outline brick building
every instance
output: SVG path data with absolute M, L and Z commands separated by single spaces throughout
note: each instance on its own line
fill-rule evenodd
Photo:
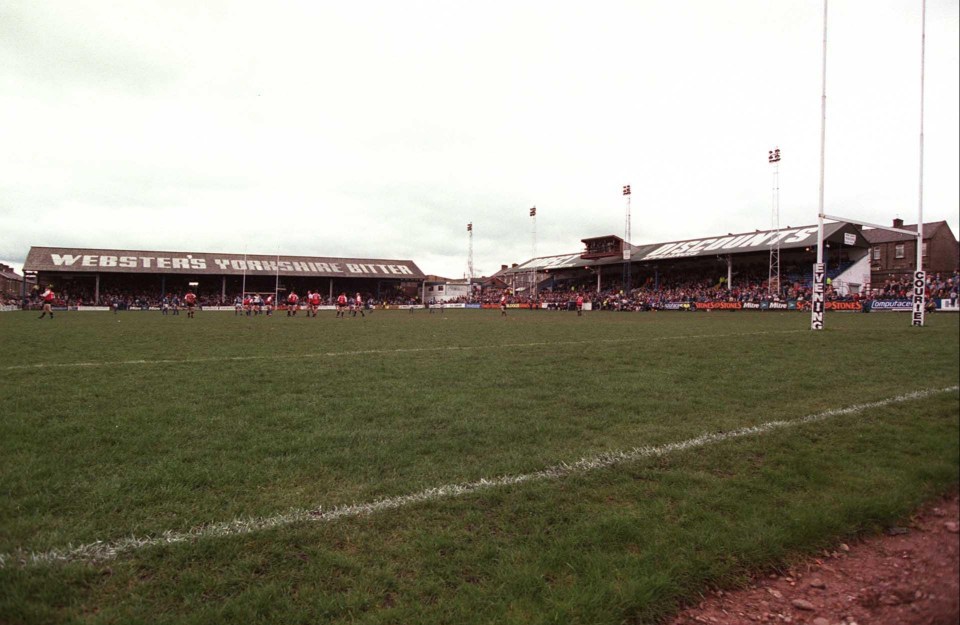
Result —
M 16 273 L 10 266 L 0 263 L 0 301 L 0 305 L 9 300 L 15 300 L 19 301 L 24 291 L 24 277 Z M 34 286 L 34 282 L 29 280 L 25 290 L 29 291 Z
M 862 233 L 870 245 L 871 284 L 878 287 L 888 280 L 897 280 L 908 279 L 916 268 L 916 237 L 907 234 L 877 229 L 865 229 Z M 946 221 L 923 223 L 923 269 L 929 273 L 948 274 L 958 270 L 960 266 L 960 244 Z M 904 225 L 903 219 L 893 219 L 893 227 L 908 230 L 916 231 L 917 224 Z

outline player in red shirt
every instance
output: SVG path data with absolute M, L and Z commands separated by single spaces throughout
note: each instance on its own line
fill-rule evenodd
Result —
M 274 296 L 270 293 L 265 300 L 266 312 L 266 316 L 272 316 L 272 312 L 274 305 Z
M 353 316 L 355 317 L 359 310 L 361 317 L 365 317 L 363 306 L 363 301 L 360 293 L 358 291 L 355 296 L 354 305 Z
M 506 293 L 503 293 L 501 297 L 500 302 L 501 316 L 507 316 L 507 298 Z
M 48 286 L 46 290 L 40 295 L 43 302 L 42 314 L 39 318 L 41 319 L 49 313 L 50 318 L 53 319 L 52 305 L 55 299 L 55 295 L 52 290 L 52 286 Z
M 337 308 L 336 317 L 344 318 L 347 305 L 348 305 L 346 293 L 341 293 L 337 299 Z
M 295 291 L 291 291 L 287 298 L 287 302 L 288 306 L 287 311 L 287 316 L 295 316 L 298 309 L 299 296 L 297 295 Z
M 188 314 L 187 315 L 188 318 L 194 318 L 196 305 L 197 301 L 197 297 L 192 291 L 188 291 L 184 297 L 184 301 L 187 307 Z
M 316 319 L 319 307 L 321 303 L 321 297 L 319 292 L 314 292 L 310 294 L 309 299 L 310 307 L 312 311 L 312 316 Z
M 582 316 L 582 312 L 583 308 L 584 300 L 582 293 L 579 293 L 576 299 L 577 316 Z

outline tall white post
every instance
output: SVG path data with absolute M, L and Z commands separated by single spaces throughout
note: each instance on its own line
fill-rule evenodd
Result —
M 923 189 L 924 143 L 924 94 L 925 64 L 925 32 L 926 0 L 923 0 L 922 5 L 921 63 L 920 98 L 920 126 L 919 149 L 919 191 L 917 233 L 916 268 L 913 283 L 914 291 L 912 321 L 912 326 L 923 327 L 925 320 L 925 307 L 926 303 L 925 282 L 925 273 L 923 269 Z
M 820 172 L 818 221 L 817 261 L 813 268 L 813 291 L 811 313 L 811 330 L 822 330 L 824 317 L 824 283 L 826 275 L 823 261 L 824 229 L 824 212 L 825 144 L 826 102 L 827 35 L 828 0 L 824 0 L 823 21 L 822 82 L 821 113 L 820 154 Z

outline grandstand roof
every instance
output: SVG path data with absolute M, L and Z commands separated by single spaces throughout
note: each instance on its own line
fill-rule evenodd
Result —
M 31 247 L 24 264 L 24 271 L 55 272 L 219 275 L 272 275 L 318 277 L 383 278 L 407 280 L 422 280 L 425 276 L 413 261 L 357 258 L 346 258 L 187 252 L 42 247 Z
M 778 241 L 781 250 L 800 249 L 817 245 L 817 225 L 795 228 L 785 228 L 737 234 L 733 233 L 701 238 L 636 246 L 631 244 L 631 258 L 633 263 L 686 258 L 768 252 Z M 580 251 L 576 253 L 535 258 L 514 267 L 508 268 L 494 275 L 529 272 L 533 270 L 545 270 L 622 264 L 623 258 L 582 259 Z M 844 222 L 824 224 L 824 240 L 839 242 L 852 247 L 869 247 L 860 226 Z

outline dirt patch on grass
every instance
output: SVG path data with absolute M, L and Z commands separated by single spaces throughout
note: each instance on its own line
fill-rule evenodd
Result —
M 903 527 L 890 527 L 883 535 L 850 545 L 840 544 L 835 550 L 800 564 L 781 574 L 772 574 L 739 591 L 710 593 L 699 605 L 685 610 L 665 623 L 672 625 L 791 623 L 797 625 L 954 625 L 960 622 L 960 497 L 956 493 L 929 504 L 916 513 Z

